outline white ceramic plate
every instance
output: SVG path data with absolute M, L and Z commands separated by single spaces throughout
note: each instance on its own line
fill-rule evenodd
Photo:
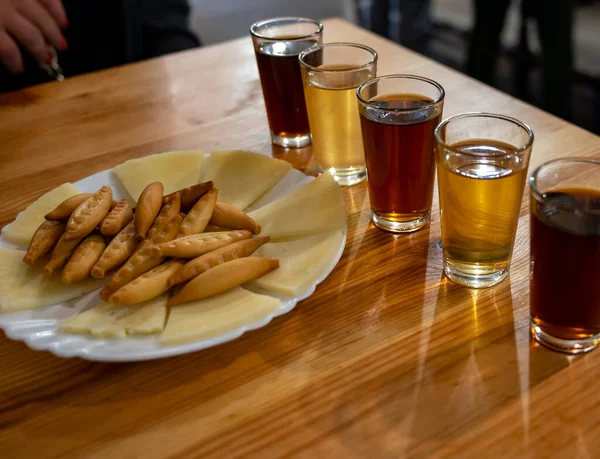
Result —
M 70 318 L 98 304 L 98 290 L 71 301 L 41 308 L 0 315 L 0 326 L 9 338 L 25 342 L 32 349 L 49 351 L 60 357 L 80 357 L 87 360 L 111 362 L 141 361 L 180 355 L 208 348 L 237 338 L 247 331 L 263 327 L 275 317 L 285 314 L 292 310 L 296 304 L 312 295 L 317 287 L 332 271 L 341 257 L 346 243 L 346 229 L 344 229 L 344 238 L 326 273 L 302 294 L 295 297 L 280 295 L 264 291 L 257 292 L 280 298 L 282 303 L 279 309 L 257 321 L 216 337 L 173 346 L 160 346 L 157 335 L 142 337 L 130 337 L 122 339 L 108 339 L 94 338 L 90 336 L 65 333 L 58 329 L 60 321 Z M 247 209 L 254 210 L 282 197 L 314 179 L 293 168 L 285 178 Z M 116 200 L 129 196 L 110 169 L 88 177 L 74 184 L 81 192 L 94 192 L 103 185 L 111 185 Z M 17 247 L 0 237 L 0 247 Z M 210 154 L 205 160 L 210 161 Z

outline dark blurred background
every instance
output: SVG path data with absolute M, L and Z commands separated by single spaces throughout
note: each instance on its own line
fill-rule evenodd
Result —
M 508 93 L 553 113 L 600 135 L 600 0 L 301 0 L 190 0 L 193 7 L 192 26 L 206 45 L 245 35 L 252 21 L 268 17 L 286 15 L 300 15 L 318 18 L 337 16 L 361 25 L 447 65 L 469 74 Z

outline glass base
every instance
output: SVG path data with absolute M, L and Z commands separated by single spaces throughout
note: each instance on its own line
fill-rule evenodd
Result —
M 310 134 L 308 134 L 297 136 L 284 136 L 271 133 L 272 144 L 286 148 L 300 148 L 305 147 L 311 144 L 312 140 Z
M 477 269 L 477 265 L 473 263 L 465 264 L 463 269 L 457 269 L 457 263 L 455 262 L 451 264 L 446 260 L 444 260 L 444 274 L 454 283 L 470 288 L 486 288 L 494 286 L 503 281 L 508 276 L 508 268 L 506 268 L 491 272 L 484 266 L 479 270 Z
M 330 173 L 340 186 L 350 186 L 361 182 L 365 180 L 367 176 L 366 171 L 366 167 L 338 168 L 333 167 L 324 169 L 321 166 L 317 165 L 317 169 L 320 174 L 326 171 Z
M 402 221 L 394 221 L 383 218 L 372 211 L 372 221 L 375 225 L 377 227 L 386 231 L 397 233 L 408 233 L 417 231 L 427 226 L 430 220 L 430 212 L 423 214 L 418 218 L 412 220 Z
M 532 337 L 539 343 L 553 350 L 565 353 L 572 354 L 586 353 L 596 348 L 600 342 L 600 334 L 588 338 L 573 340 L 558 338 L 546 332 L 530 317 L 530 329 Z

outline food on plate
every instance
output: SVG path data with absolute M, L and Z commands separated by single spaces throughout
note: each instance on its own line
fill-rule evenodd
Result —
M 179 238 L 159 244 L 158 248 L 163 256 L 186 258 L 194 258 L 201 255 L 243 239 L 249 239 L 253 234 L 246 230 L 234 230 L 230 231 L 217 233 L 203 233 Z
M 45 220 L 44 216 L 55 208 L 66 199 L 80 193 L 71 183 L 66 183 L 48 192 L 39 198 L 16 217 L 15 221 L 3 229 L 2 234 L 3 238 L 10 242 L 18 244 L 28 244 L 35 232 L 43 222 Z
M 242 258 L 232 260 L 214 267 L 199 275 L 183 286 L 179 292 L 168 300 L 167 305 L 171 307 L 190 301 L 209 297 L 225 291 L 261 276 L 279 267 L 279 261 L 275 259 L 252 257 Z
M 261 228 L 254 219 L 234 206 L 226 203 L 217 202 L 212 216 L 210 220 L 210 224 L 216 226 L 226 228 L 239 230 L 243 229 L 251 231 L 255 234 L 259 234 L 261 232 Z
M 243 209 L 259 198 L 287 175 L 292 168 L 288 162 L 272 158 L 262 154 L 244 151 L 235 150 L 212 152 L 203 176 L 203 180 L 212 180 L 220 190 L 219 201 Z
M 68 220 L 71 215 L 76 208 L 84 201 L 94 195 L 91 193 L 80 193 L 75 195 L 68 198 L 61 203 L 52 211 L 45 215 L 45 219 L 49 221 L 55 221 Z
M 183 212 L 188 212 L 202 196 L 213 188 L 213 184 L 212 180 L 207 182 L 199 183 L 195 185 L 179 190 L 178 191 L 181 197 L 181 208 Z M 171 198 L 174 193 L 171 193 L 163 198 L 163 204 L 165 204 L 168 199 Z
M 66 232 L 62 234 L 52 252 L 50 259 L 44 268 L 47 275 L 52 275 L 56 269 L 62 268 L 65 265 L 79 243 L 81 242 L 82 238 L 78 239 L 68 240 L 66 238 L 67 233 Z
M 36 231 L 33 236 L 30 243 L 26 254 L 23 260 L 26 264 L 32 265 L 40 258 L 49 253 L 54 247 L 64 232 L 66 225 L 64 222 L 52 221 L 44 221 Z
M 215 186 L 210 191 L 206 192 L 194 205 L 185 216 L 180 229 L 180 235 L 186 236 L 203 232 L 211 218 L 215 209 L 216 204 L 219 191 Z
M 180 305 L 169 310 L 169 317 L 166 326 L 160 337 L 160 344 L 165 345 L 172 345 L 212 338 L 237 329 L 245 325 L 253 324 L 276 312 L 281 306 L 280 300 L 272 297 L 253 293 L 241 287 L 236 287 L 228 291 L 209 298 Z
M 265 289 L 284 294 L 297 296 L 308 290 L 311 286 L 321 279 L 328 270 L 332 260 L 336 257 L 343 241 L 343 231 L 329 232 L 288 241 L 265 244 L 254 254 L 258 257 L 276 258 L 280 260 L 280 268 L 254 280 L 251 284 Z
M 111 237 L 117 234 L 128 224 L 133 220 L 133 209 L 128 199 L 121 199 L 102 221 L 99 228 L 101 234 L 107 237 Z
M 180 205 L 181 201 L 180 196 L 177 192 L 161 209 L 153 224 L 148 232 L 147 239 L 154 244 L 159 244 L 163 242 L 169 241 L 175 238 L 180 228 L 181 223 L 183 220 L 180 214 Z M 177 229 L 173 235 L 172 232 L 175 222 L 177 222 Z
M 92 309 L 83 312 L 75 317 L 60 322 L 60 329 L 65 332 L 81 334 L 89 334 L 98 338 L 124 338 L 131 335 L 146 335 L 159 333 L 164 330 L 167 313 L 166 306 L 166 295 L 148 301 L 148 302 L 130 307 L 115 305 L 103 302 Z
M 155 246 L 150 245 L 135 252 L 113 275 L 108 283 L 104 287 L 100 293 L 100 297 L 105 301 L 120 288 L 126 284 L 157 266 L 163 262 L 165 257 L 162 256 Z
M 117 166 L 113 170 L 115 174 L 132 198 L 137 202 L 141 193 L 148 183 L 158 181 L 162 183 L 164 188 L 164 194 L 169 194 L 173 192 L 199 183 L 201 171 L 204 160 L 204 153 L 196 151 L 183 151 L 179 152 L 170 152 L 152 155 L 127 161 Z
M 96 228 L 109 212 L 112 201 L 112 189 L 108 186 L 103 186 L 92 196 L 81 203 L 73 212 L 69 218 L 66 229 L 65 235 L 66 241 L 80 239 L 88 235 Z
M 300 236 L 341 229 L 346 226 L 346 210 L 342 189 L 329 173 L 324 173 L 314 180 L 288 195 L 254 211 L 249 214 L 262 228 L 261 234 L 271 236 L 272 239 Z
M 163 185 L 159 182 L 153 182 L 146 186 L 139 197 L 136 206 L 134 219 L 135 223 L 136 236 L 139 240 L 143 240 L 146 236 L 149 230 L 161 209 L 163 198 Z
M 139 242 L 135 236 L 135 223 L 132 221 L 123 229 L 109 242 L 91 271 L 92 276 L 99 279 L 103 279 L 108 271 L 121 266 L 131 256 L 138 246 Z
M 22 262 L 25 251 L 4 248 L 0 248 L 0 312 L 6 313 L 52 305 L 75 298 L 101 287 L 101 281 L 89 278 L 77 284 L 71 285 L 63 284 L 58 276 L 49 277 L 45 275 L 42 264 L 30 266 Z
M 270 237 L 255 237 L 257 238 L 246 239 L 238 241 L 205 254 L 191 260 L 173 274 L 169 280 L 169 285 L 176 285 L 191 279 L 213 267 L 231 260 L 249 256 L 257 250 L 261 246 L 269 241 Z
M 132 305 L 144 302 L 159 296 L 166 292 L 170 287 L 168 279 L 184 265 L 183 261 L 175 259 L 162 264 L 154 268 L 123 286 L 109 297 L 108 301 L 113 304 L 122 305 Z
M 71 284 L 82 281 L 88 277 L 92 269 L 102 254 L 106 247 L 105 238 L 101 235 L 93 233 L 89 235 L 77 246 L 63 269 L 61 279 L 64 284 Z

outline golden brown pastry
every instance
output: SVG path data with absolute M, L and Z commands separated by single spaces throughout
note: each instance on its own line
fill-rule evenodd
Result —
M 66 229 L 66 240 L 80 239 L 88 235 L 96 228 L 109 212 L 112 201 L 112 190 L 108 185 L 103 187 L 79 205 L 73 212 L 69 218 Z
M 215 207 L 212 217 L 210 220 L 209 224 L 219 227 L 235 229 L 245 229 L 251 231 L 255 234 L 260 233 L 260 226 L 249 216 L 234 206 L 226 203 L 218 202 Z
M 107 272 L 122 265 L 130 256 L 138 246 L 139 242 L 135 236 L 135 223 L 132 221 L 111 240 L 94 266 L 91 271 L 92 277 L 100 279 L 104 278 Z
M 160 211 L 163 198 L 163 185 L 159 182 L 153 182 L 146 187 L 142 192 L 137 202 L 135 212 L 135 220 L 136 236 L 139 240 L 143 240 L 146 236 L 154 221 Z
M 127 225 L 133 220 L 133 209 L 128 199 L 122 199 L 117 204 L 108 214 L 100 224 L 100 233 L 105 236 L 110 237 L 114 236 L 117 234 Z
M 123 286 L 109 297 L 108 302 L 118 305 L 134 305 L 158 297 L 169 289 L 168 279 L 183 266 L 183 262 L 179 260 L 170 260 L 152 269 L 134 280 Z
M 147 235 L 147 239 L 151 241 L 152 244 L 159 244 L 168 240 L 172 240 L 176 235 L 177 233 L 171 237 L 165 239 L 167 226 L 171 231 L 174 224 L 171 222 L 176 221 L 181 222 L 180 209 L 181 199 L 179 194 L 175 193 L 163 206 L 155 220 Z M 180 218 L 178 220 L 174 220 L 176 216 Z
M 181 197 L 181 210 L 187 213 L 196 203 L 204 194 L 213 188 L 213 181 L 208 181 L 194 185 L 190 187 L 182 189 L 174 193 L 168 194 L 163 200 L 163 204 L 169 198 L 176 193 L 179 193 Z
M 137 250 L 117 272 L 115 272 L 109 282 L 100 293 L 101 298 L 106 301 L 115 292 L 124 285 L 162 263 L 166 257 L 161 255 L 160 251 L 157 246 L 151 243 L 151 240 L 147 240 L 142 244 L 142 248 Z M 166 240 L 170 240 L 174 238 L 178 230 L 181 223 L 181 217 L 178 213 L 163 229 L 160 235 Z
M 67 233 L 65 232 L 60 238 L 54 248 L 50 259 L 44 269 L 47 275 L 52 275 L 55 270 L 64 266 L 77 246 L 83 238 L 71 240 L 66 240 Z
M 200 256 L 187 262 L 183 267 L 173 274 L 169 280 L 169 284 L 173 285 L 185 282 L 206 271 L 218 265 L 235 259 L 249 256 L 253 253 L 260 247 L 269 241 L 270 237 L 266 236 L 237 241 L 236 242 Z
M 88 277 L 93 267 L 102 254 L 106 246 L 106 242 L 104 237 L 98 234 L 91 234 L 84 239 L 76 248 L 64 268 L 62 274 L 61 281 L 66 284 L 72 284 L 83 280 Z
M 279 261 L 275 259 L 252 257 L 246 257 L 232 260 L 210 269 L 199 275 L 186 284 L 179 293 L 168 300 L 167 306 L 175 306 L 190 301 L 204 298 L 221 293 L 244 283 L 257 278 L 265 274 L 270 271 L 279 267 Z
M 216 233 L 207 233 L 197 234 L 176 239 L 157 245 L 164 256 L 168 256 L 182 258 L 194 258 L 201 255 L 243 239 L 249 239 L 252 234 L 246 230 L 236 230 L 232 231 Z
M 81 193 L 76 195 L 72 196 L 64 201 L 60 204 L 52 211 L 50 213 L 46 214 L 45 219 L 49 221 L 53 221 L 68 220 L 71 215 L 76 208 L 83 202 L 92 196 L 93 196 L 93 193 Z
M 40 258 L 47 254 L 53 249 L 64 232 L 66 227 L 65 222 L 53 221 L 44 221 L 38 228 L 34 234 L 29 245 L 27 252 L 23 260 L 27 264 L 32 265 Z
M 201 197 L 187 214 L 181 225 L 180 232 L 180 236 L 185 236 L 202 233 L 210 220 L 217 202 L 218 190 L 215 186 Z

